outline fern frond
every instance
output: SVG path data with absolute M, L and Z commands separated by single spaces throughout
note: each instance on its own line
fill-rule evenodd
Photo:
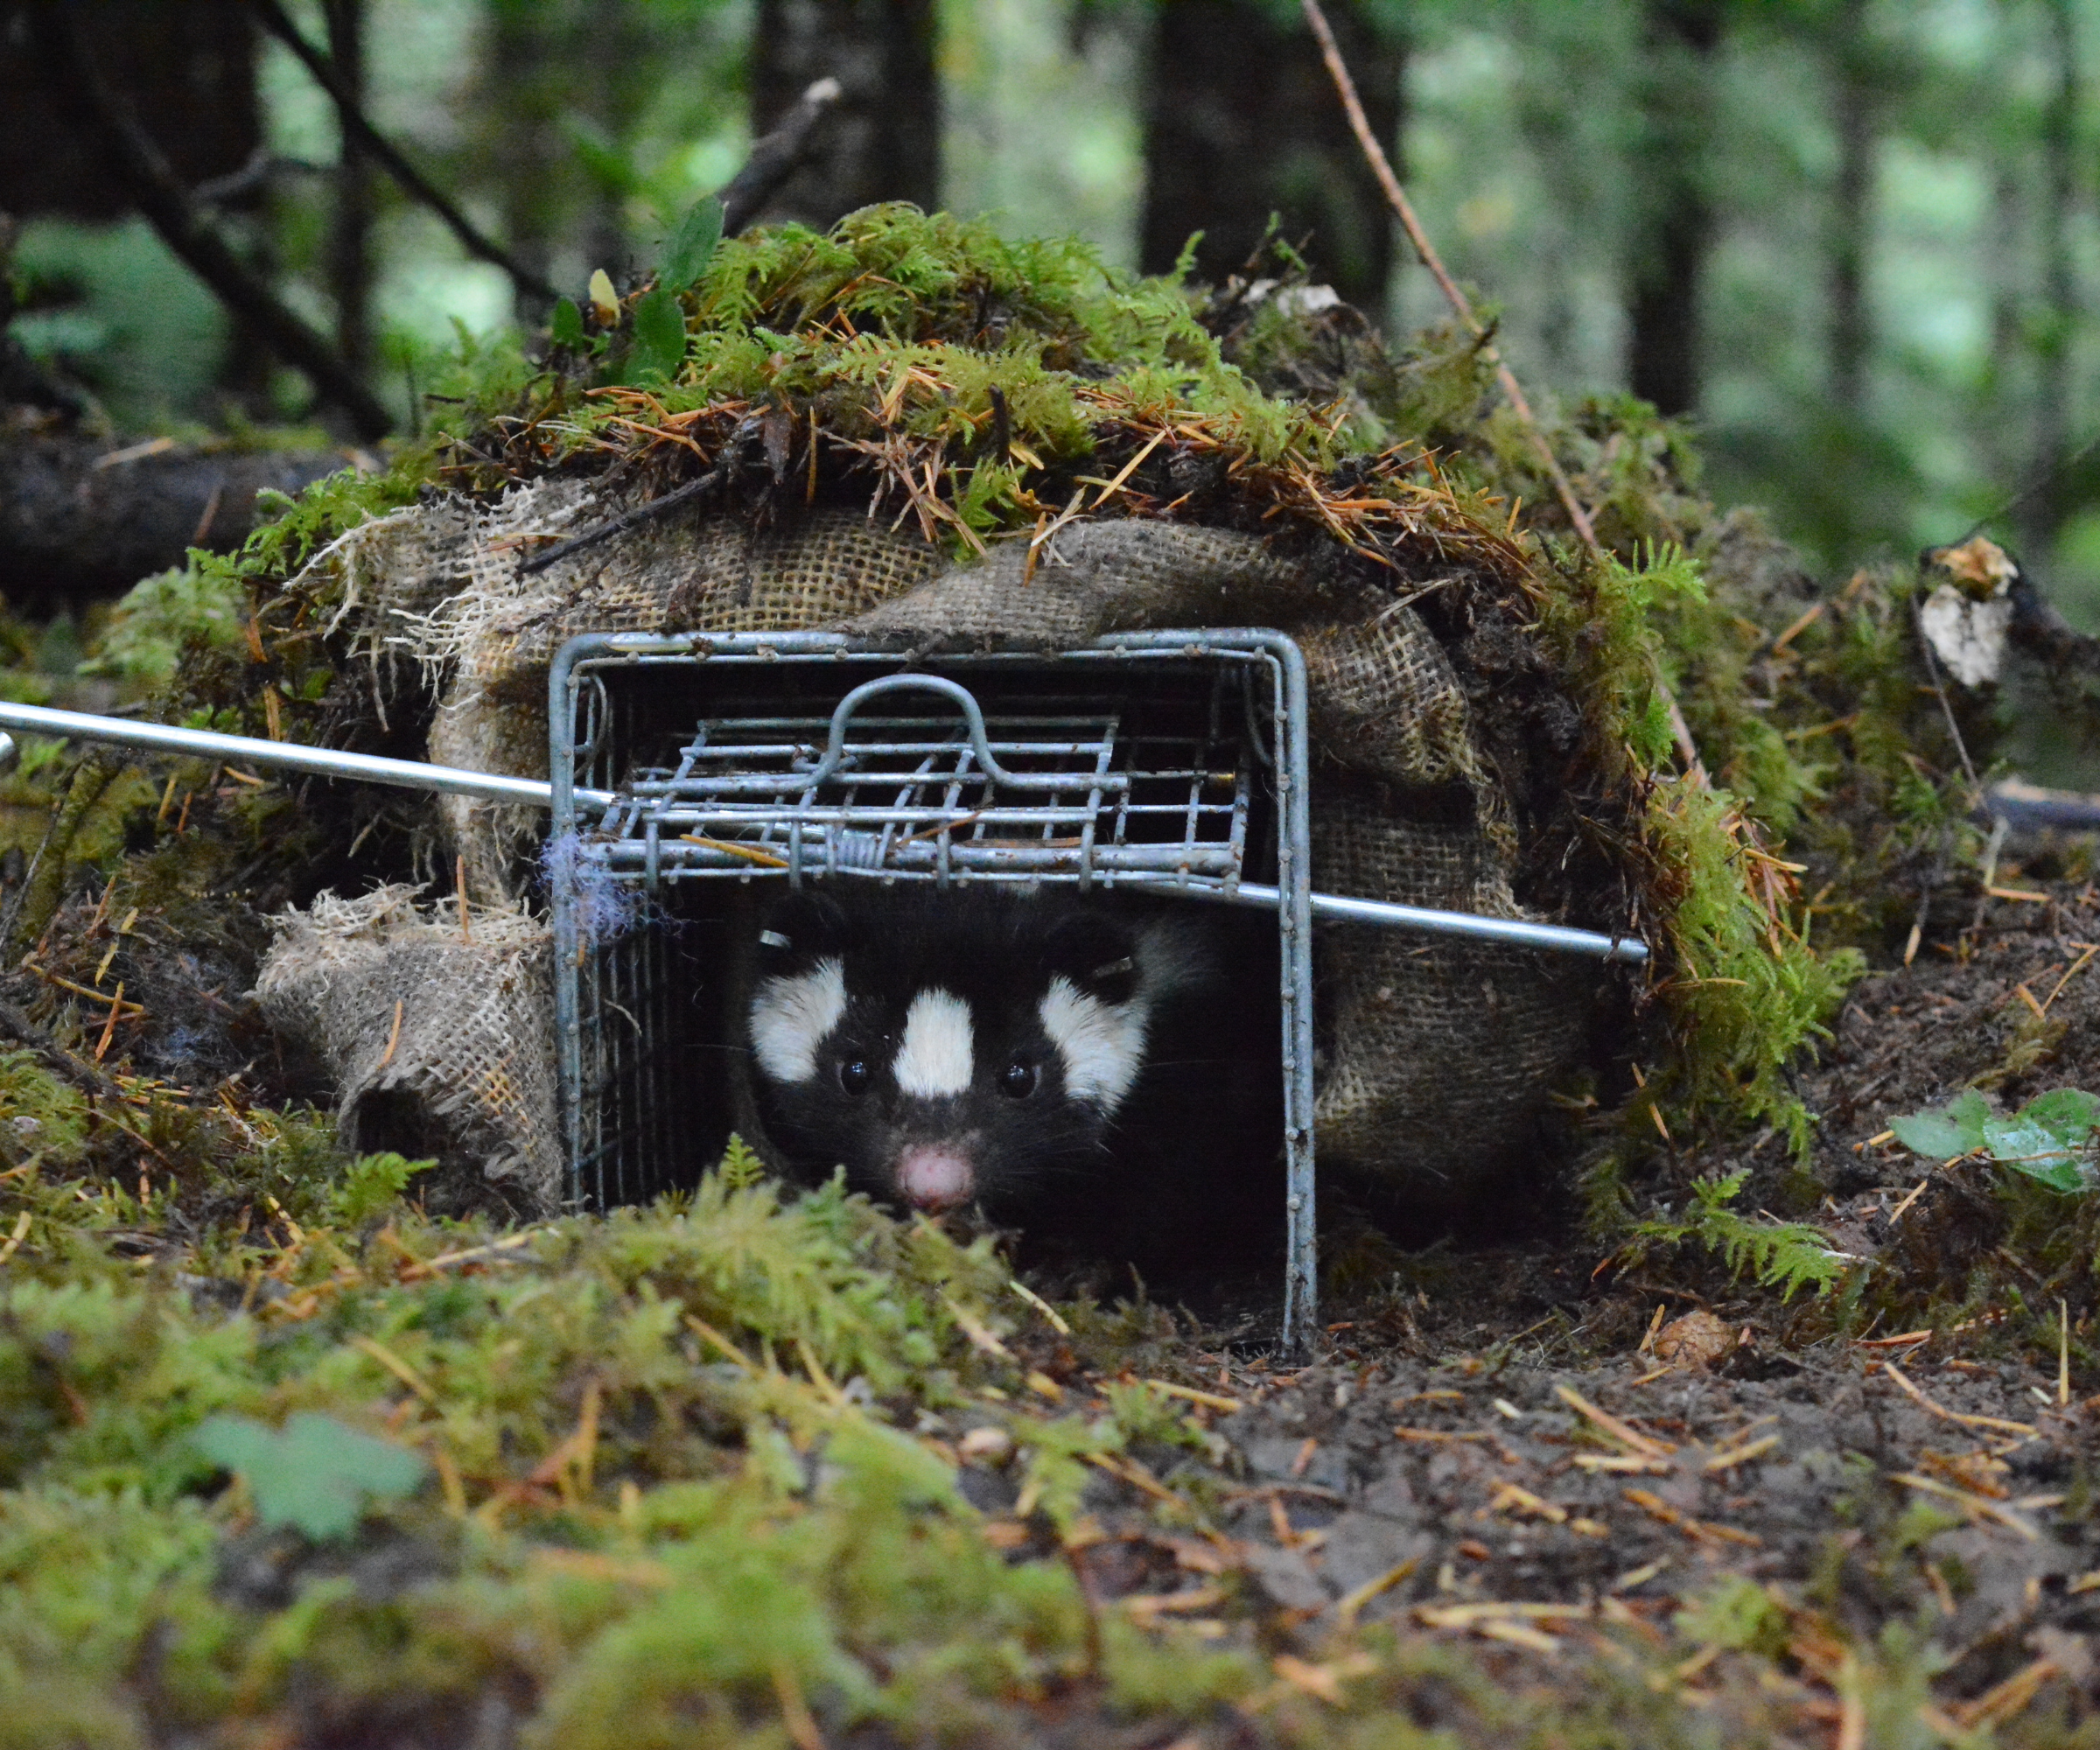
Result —
M 1783 1301 L 1802 1288 L 1822 1295 L 1844 1278 L 1846 1263 L 1821 1230 L 1809 1224 L 1751 1221 L 1730 1208 L 1747 1180 L 1746 1168 L 1725 1176 L 1696 1181 L 1684 1221 L 1651 1220 L 1636 1225 L 1633 1236 L 1634 1248 L 1644 1255 L 1649 1245 L 1695 1244 L 1720 1257 L 1736 1281 L 1749 1274 L 1760 1287 L 1781 1290 Z

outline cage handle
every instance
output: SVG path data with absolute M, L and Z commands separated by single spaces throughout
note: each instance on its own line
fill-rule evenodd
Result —
M 993 754 L 982 710 L 973 694 L 961 684 L 942 676 L 915 673 L 878 677 L 858 686 L 843 697 L 832 714 L 826 752 L 805 781 L 813 788 L 833 777 L 844 762 L 846 725 L 863 704 L 881 695 L 903 690 L 930 692 L 944 696 L 956 706 L 964 721 L 974 752 L 986 777 L 995 783 L 1014 788 L 1051 790 L 1074 788 L 1071 774 L 1017 774 L 1005 769 Z M 1092 778 L 1092 784 L 1103 788 L 1121 788 L 1119 774 Z

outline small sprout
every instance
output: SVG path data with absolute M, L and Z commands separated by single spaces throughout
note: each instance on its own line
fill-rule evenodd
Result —
M 436 1159 L 410 1161 L 397 1153 L 388 1152 L 360 1158 L 351 1165 L 341 1183 L 331 1193 L 330 1201 L 333 1214 L 344 1225 L 354 1228 L 383 1211 L 402 1196 L 410 1178 L 436 1167 Z
M 1749 1270 L 1761 1287 L 1782 1289 L 1784 1299 L 1802 1287 L 1822 1294 L 1844 1276 L 1848 1257 L 1832 1250 L 1827 1236 L 1811 1224 L 1752 1222 L 1729 1208 L 1748 1178 L 1745 1169 L 1726 1176 L 1703 1179 L 1693 1184 L 1690 1208 L 1684 1221 L 1653 1220 L 1641 1223 L 1633 1231 L 1637 1253 L 1649 1242 L 1671 1244 L 1692 1242 L 1718 1254 L 1737 1276 Z
M 1787 1648 L 1789 1625 L 1784 1602 L 1746 1576 L 1733 1575 L 1720 1580 L 1704 1592 L 1691 1598 L 1676 1617 L 1676 1627 L 1694 1642 L 1733 1650 L 1752 1650 L 1775 1658 Z
M 732 1133 L 718 1171 L 724 1186 L 730 1189 L 745 1189 L 761 1182 L 766 1176 L 764 1161 L 738 1134 Z

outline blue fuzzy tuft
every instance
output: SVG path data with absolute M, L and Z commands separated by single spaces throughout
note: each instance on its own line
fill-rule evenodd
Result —
M 578 835 L 571 831 L 549 839 L 542 855 L 542 872 L 550 892 L 570 895 L 577 931 L 583 942 L 594 946 L 616 939 L 642 920 L 648 906 L 640 886 L 611 875 L 600 862 L 582 856 Z

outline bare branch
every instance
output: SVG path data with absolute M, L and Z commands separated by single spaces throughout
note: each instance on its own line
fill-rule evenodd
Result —
M 360 438 L 374 441 L 392 430 L 393 419 L 329 341 L 279 299 L 266 282 L 237 256 L 195 204 L 159 149 L 96 74 L 84 47 L 77 12 L 57 0 L 39 0 L 28 10 L 38 53 L 65 102 L 85 122 L 112 172 L 170 248 L 287 361 L 306 375 L 324 399 L 343 409 Z
M 711 471 L 654 500 L 648 500 L 525 560 L 518 568 L 521 577 L 536 574 L 575 554 L 631 529 L 659 519 L 702 495 L 727 478 L 732 470 L 732 461 L 724 457 Z
M 345 132 L 354 136 L 407 193 L 436 213 L 469 254 L 503 270 L 521 292 L 551 304 L 557 295 L 552 285 L 526 268 L 477 228 L 378 131 L 342 87 L 332 59 L 305 40 L 276 0 L 250 0 L 251 6 L 266 28 L 293 52 L 334 102 Z
M 1384 149 L 1371 129 L 1320 0 L 1300 0 L 1360 146 L 1421 261 L 1431 272 L 1456 315 L 1494 363 L 1499 384 L 1530 438 L 1579 540 L 1600 562 L 1604 556 L 1592 519 L 1576 494 L 1518 382 L 1463 292 L 1446 270 L 1399 183 Z M 1675 696 L 1659 675 L 1655 677 L 1686 774 L 1703 786 L 1708 778 Z
M 811 84 L 775 127 L 754 145 L 745 164 L 717 194 L 724 207 L 723 234 L 732 236 L 742 230 L 809 155 L 818 137 L 819 127 L 839 101 L 844 90 L 837 80 L 827 77 Z
M 1400 185 L 1381 143 L 1372 130 L 1319 0 L 1302 0 L 1303 7 L 1362 150 L 1416 251 L 1463 325 L 1477 340 L 1487 332 L 1464 293 L 1446 269 Z M 1491 340 L 1482 349 L 1494 364 L 1500 384 L 1533 441 L 1579 538 L 1594 553 L 1601 553 L 1592 523 L 1552 452 L 1518 382 Z

